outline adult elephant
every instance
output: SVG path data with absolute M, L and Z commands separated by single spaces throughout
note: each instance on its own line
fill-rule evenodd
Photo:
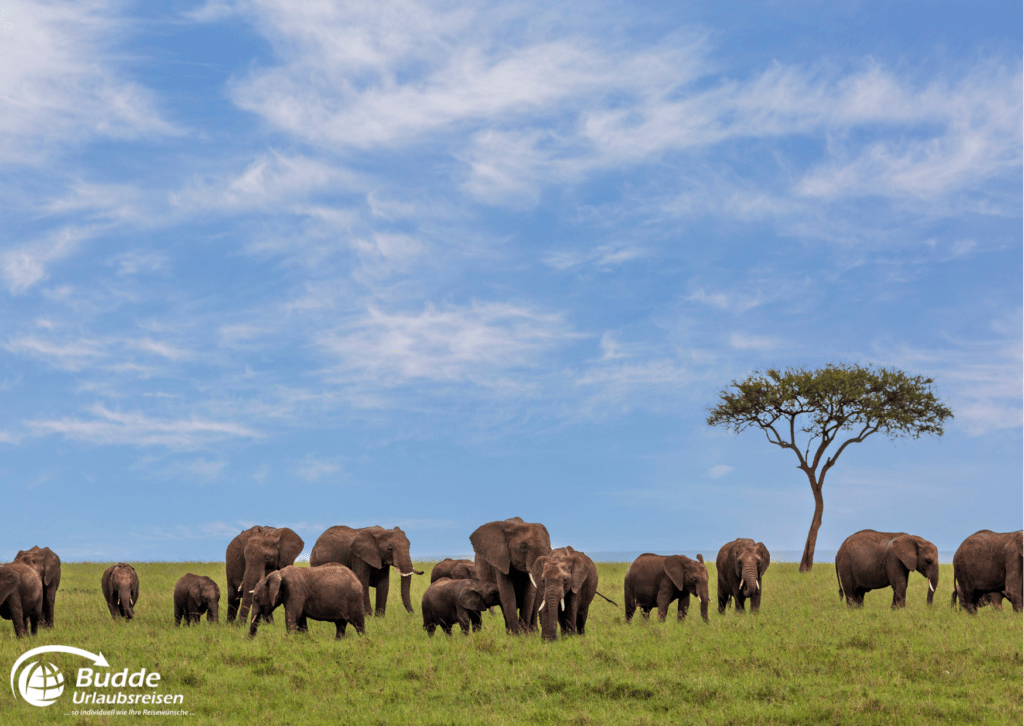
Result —
M 863 530 L 847 537 L 836 554 L 835 562 L 840 598 L 845 597 L 848 606 L 862 606 L 865 592 L 890 586 L 893 590 L 892 608 L 905 607 L 909 572 L 916 571 L 925 576 L 929 584 L 927 603 L 931 606 L 939 580 L 939 560 L 937 547 L 933 543 L 918 536 L 905 533 L 879 532 L 872 530 Z
M 470 536 L 475 555 L 477 580 L 497 584 L 507 631 L 516 634 L 536 629 L 537 615 L 535 609 L 537 589 L 530 579 L 530 573 L 537 558 L 551 553 L 550 537 L 545 525 L 536 523 L 528 523 L 518 517 L 482 524 Z
M 410 554 L 410 543 L 403 530 L 398 527 L 389 530 L 379 526 L 374 526 L 357 529 L 339 525 L 331 527 L 320 536 L 314 546 L 310 558 L 310 567 L 316 567 L 329 563 L 338 563 L 350 568 L 361 584 L 363 592 L 363 607 L 367 616 L 372 612 L 369 593 L 370 586 L 376 588 L 376 616 L 381 617 L 385 616 L 390 583 L 390 572 L 393 565 L 401 576 L 401 598 L 407 612 L 413 613 L 410 590 L 412 574 L 422 575 L 424 571 L 414 570 Z
M 228 599 L 227 621 L 232 623 L 237 615 L 242 622 L 246 622 L 255 584 L 267 574 L 293 564 L 305 544 L 302 538 L 289 528 L 278 528 L 263 526 L 255 526 L 240 533 L 229 543 L 226 553 L 226 567 Z
M 61 577 L 61 565 L 60 558 L 48 547 L 41 548 L 34 545 L 31 549 L 19 551 L 13 561 L 25 563 L 38 573 L 41 579 L 43 587 L 42 619 L 40 623 L 43 627 L 52 628 L 54 623 L 54 615 L 55 599 Z
M 707 623 L 709 602 L 708 572 L 702 555 L 698 553 L 696 561 L 682 555 L 664 556 L 647 553 L 640 555 L 631 565 L 624 579 L 625 619 L 629 623 L 638 607 L 647 616 L 653 608 L 657 607 L 659 620 L 665 620 L 670 602 L 678 599 L 677 620 L 684 619 L 688 611 L 691 594 L 697 597 L 700 607 L 702 619 Z
M 249 633 L 250 638 L 256 635 L 260 618 L 268 619 L 277 606 L 284 604 L 287 632 L 308 630 L 308 619 L 331 622 L 336 626 L 336 639 L 342 638 L 350 622 L 359 634 L 365 633 L 360 583 L 350 569 L 337 563 L 326 563 L 321 566 L 308 568 L 289 566 L 270 573 L 259 581 L 254 589 L 253 600 L 253 613 Z
M 107 568 L 101 577 L 101 589 L 106 603 L 113 619 L 124 618 L 130 621 L 134 616 L 134 606 L 137 602 L 139 597 L 139 579 L 133 567 L 129 563 L 120 562 Z
M 736 611 L 743 613 L 746 599 L 750 599 L 752 612 L 759 612 L 762 590 L 762 577 L 770 564 L 770 553 L 764 544 L 748 538 L 739 538 L 727 544 L 720 549 L 716 559 L 716 567 L 718 579 L 717 593 L 719 613 L 724 613 L 730 599 L 734 599 Z
M 473 580 L 477 579 L 475 565 L 473 560 L 447 558 L 435 564 L 431 572 L 430 580 L 431 584 L 442 578 L 448 578 L 454 580 Z
M 0 617 L 11 620 L 17 637 L 23 637 L 29 630 L 33 636 L 37 634 L 39 624 L 42 618 L 43 588 L 41 580 L 31 567 L 21 562 L 13 562 L 0 566 Z
M 551 641 L 555 640 L 559 629 L 563 636 L 584 633 L 590 605 L 597 591 L 598 575 L 596 566 L 589 556 L 570 547 L 563 547 L 552 551 L 549 555 L 539 557 L 535 560 L 530 576 L 539 591 L 537 612 L 543 639 Z
M 990 530 L 981 530 L 965 539 L 956 552 L 953 559 L 954 579 L 954 604 L 958 593 L 964 608 L 973 613 L 986 599 L 996 605 L 1004 597 L 1010 600 L 1014 610 L 1021 611 L 1024 591 L 1024 554 L 1021 547 L 1024 542 L 1024 531 L 997 533 Z

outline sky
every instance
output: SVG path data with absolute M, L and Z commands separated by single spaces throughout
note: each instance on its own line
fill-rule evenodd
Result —
M 711 552 L 736 537 L 753 537 L 777 552 L 802 549 L 814 506 L 795 457 L 751 430 L 737 435 L 704 421 L 719 392 L 754 371 L 844 363 L 890 367 L 934 379 L 933 390 L 955 413 L 943 436 L 891 441 L 880 434 L 847 448 L 825 484 L 819 554 L 863 528 L 919 534 L 949 552 L 977 529 L 1014 530 L 1022 527 L 1022 9 L 1020 3 L 643 2 L 539 3 L 221 1 L 165 3 L 0 1 L 0 484 L 4 492 L 0 560 L 32 545 L 49 546 L 65 560 L 220 560 L 231 537 L 254 524 L 291 527 L 311 545 L 331 525 L 403 527 L 418 558 L 472 553 L 468 535 L 482 523 L 514 516 L 547 525 L 553 544 L 593 552 Z

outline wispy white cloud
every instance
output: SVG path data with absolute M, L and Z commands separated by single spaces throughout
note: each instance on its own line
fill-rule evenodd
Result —
M 299 476 L 310 482 L 318 481 L 329 475 L 335 474 L 341 470 L 341 466 L 335 462 L 318 458 L 309 453 L 297 468 Z
M 734 467 L 727 465 L 717 465 L 708 470 L 707 475 L 709 478 L 716 479 L 720 478 L 730 473 L 734 470 Z
M 102 341 L 90 339 L 80 339 L 71 341 L 57 342 L 30 335 L 11 339 L 5 346 L 10 352 L 28 355 L 46 360 L 56 367 L 68 370 L 78 370 L 83 366 L 106 355 L 108 347 Z
M 46 278 L 48 265 L 71 255 L 82 241 L 94 237 L 103 230 L 94 226 L 68 226 L 59 229 L 36 242 L 4 252 L 0 257 L 0 272 L 11 294 L 20 294 Z

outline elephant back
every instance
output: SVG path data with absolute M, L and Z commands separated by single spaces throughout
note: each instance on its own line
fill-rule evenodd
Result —
M 352 543 L 360 531 L 344 525 L 337 525 L 329 528 L 323 533 L 318 538 L 310 554 L 310 567 L 316 567 L 329 563 L 338 563 L 350 568 L 353 552 Z

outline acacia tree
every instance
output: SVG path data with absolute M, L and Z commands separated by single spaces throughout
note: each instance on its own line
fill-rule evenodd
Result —
M 793 451 L 809 481 L 815 501 L 814 515 L 800 563 L 800 572 L 812 570 L 817 533 L 822 521 L 823 504 L 822 489 L 826 476 L 846 447 L 880 431 L 892 439 L 904 437 L 918 438 L 923 434 L 943 435 L 943 422 L 954 413 L 937 400 L 931 389 L 933 379 L 908 375 L 900 370 L 841 364 L 830 364 L 813 372 L 802 368 L 770 369 L 763 375 L 758 371 L 721 392 L 719 405 L 709 409 L 708 426 L 724 426 L 737 434 L 752 426 L 761 427 L 770 443 Z M 806 444 L 798 443 L 798 436 L 807 436 Z M 832 444 L 838 444 L 831 454 L 826 455 Z M 844 432 L 849 432 L 849 438 L 839 439 Z

